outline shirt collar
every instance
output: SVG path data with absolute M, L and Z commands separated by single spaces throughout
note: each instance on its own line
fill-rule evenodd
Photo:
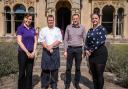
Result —
M 48 26 L 49 31 L 50 29 L 54 29 L 54 27 L 50 28 Z
M 26 28 L 23 23 L 22 22 L 22 27 Z M 31 26 L 28 28 L 31 29 L 33 27 Z
M 76 28 L 80 28 L 80 24 L 76 25 L 72 24 L 72 27 Z

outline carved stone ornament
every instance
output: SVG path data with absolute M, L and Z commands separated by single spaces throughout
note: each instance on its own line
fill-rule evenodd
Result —
M 33 6 L 35 1 L 37 0 L 4 0 L 4 4 L 7 5 L 11 5 L 15 3 L 25 2 L 23 3 L 25 3 L 29 6 Z
M 122 2 L 124 1 L 113 1 L 110 0 L 106 1 L 94 1 L 93 4 L 94 9 L 96 7 L 102 8 L 106 5 L 111 5 L 115 7 L 115 8 L 120 7 L 126 8 L 124 7 L 126 7 L 125 2 L 126 1 Z

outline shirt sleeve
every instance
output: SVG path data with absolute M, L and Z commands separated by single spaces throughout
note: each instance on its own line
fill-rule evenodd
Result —
M 89 30 L 86 35 L 84 41 L 85 39 L 84 44 L 84 50 L 89 50 L 88 48 L 88 44 L 89 42 L 87 37 L 88 35 Z
M 83 27 L 83 35 L 82 33 L 83 37 L 83 41 L 85 45 L 86 37 L 87 33 L 85 27 Z
M 65 52 L 67 52 L 68 44 L 68 27 L 67 27 L 65 32 L 64 41 L 64 48 Z
M 21 35 L 21 37 L 23 33 L 21 28 L 20 30 L 20 27 L 18 27 L 16 33 L 16 35 Z
M 56 37 L 58 41 L 62 42 L 62 35 L 60 29 L 58 27 L 57 33 L 57 37 Z
M 45 37 L 44 30 L 43 28 L 39 33 L 38 42 L 42 42 L 41 43 L 45 41 Z
M 92 45 L 87 48 L 92 52 L 95 50 L 97 50 L 101 45 L 105 43 L 106 37 L 106 35 L 107 33 L 105 28 L 102 28 L 99 32 L 95 33 L 98 35 L 97 36 L 96 38 L 93 38 L 92 42 L 91 40 Z
M 36 33 L 36 29 L 34 28 L 33 27 L 34 31 L 34 36 L 38 35 Z

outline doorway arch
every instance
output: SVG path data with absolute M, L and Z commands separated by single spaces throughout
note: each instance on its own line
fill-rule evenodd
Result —
M 56 26 L 60 28 L 63 36 L 64 38 L 64 34 L 67 26 L 68 25 L 71 23 L 71 6 L 70 2 L 66 1 L 59 1 L 56 5 Z
M 106 7 L 105 5 L 102 11 L 103 16 L 102 17 L 102 25 L 106 27 L 108 35 L 109 33 L 110 35 L 113 31 L 113 21 L 115 9 L 112 5 L 108 6 L 110 5 L 106 5 Z

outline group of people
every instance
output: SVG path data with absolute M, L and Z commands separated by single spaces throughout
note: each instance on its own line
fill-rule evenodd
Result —
M 42 51 L 41 66 L 42 69 L 41 74 L 41 88 L 44 89 L 48 89 L 49 85 L 50 85 L 52 89 L 58 89 L 57 87 L 58 75 L 60 64 L 60 57 L 59 46 L 63 41 L 61 31 L 59 28 L 54 26 L 54 22 L 55 20 L 53 15 L 48 15 L 47 18 L 47 27 L 42 28 L 40 32 L 38 37 L 36 31 L 31 25 L 32 21 L 32 15 L 27 13 L 24 17 L 23 22 L 17 29 L 17 42 L 19 46 L 18 53 L 19 74 L 18 85 L 18 89 L 32 89 L 32 79 L 33 67 L 35 55 L 36 50 L 37 42 L 40 42 L 42 44 L 42 48 L 43 52 Z M 71 24 L 67 26 L 65 33 L 64 40 L 64 54 L 66 61 L 66 75 L 64 85 L 65 83 L 65 89 L 69 89 L 70 88 L 71 78 L 71 72 L 73 61 L 74 59 L 75 61 L 75 84 L 74 84 L 76 89 L 81 89 L 79 85 L 81 75 L 81 71 L 80 68 L 82 60 L 82 56 L 85 55 L 89 62 L 89 69 L 91 72 L 92 77 L 94 86 L 94 89 L 103 89 L 104 83 L 104 79 L 103 74 L 105 67 L 108 55 L 107 50 L 105 46 L 105 42 L 107 33 L 106 28 L 101 25 L 100 24 L 100 16 L 95 13 L 91 15 L 91 21 L 93 25 L 94 26 L 87 31 L 84 26 L 80 24 L 80 18 L 79 14 L 73 14 L 72 17 L 72 22 Z

